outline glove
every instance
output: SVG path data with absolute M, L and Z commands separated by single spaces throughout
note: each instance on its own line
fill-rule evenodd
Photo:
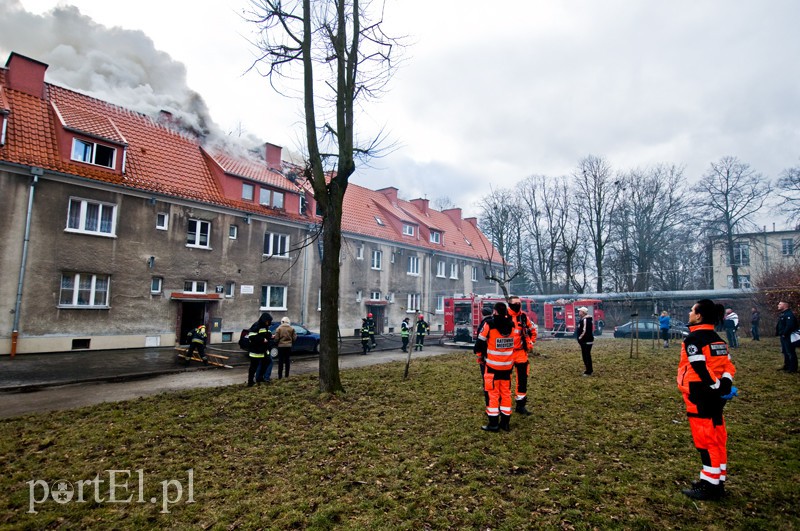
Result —
M 731 400 L 735 397 L 738 396 L 738 388 L 732 385 L 730 393 L 721 396 L 722 399 L 727 400 Z

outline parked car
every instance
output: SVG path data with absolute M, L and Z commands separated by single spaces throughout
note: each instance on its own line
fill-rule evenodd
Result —
M 297 335 L 297 338 L 292 348 L 292 353 L 296 352 L 305 351 L 317 353 L 321 336 L 317 333 L 311 331 L 299 324 L 291 323 Z M 275 331 L 280 324 L 279 322 L 274 322 L 269 328 L 273 335 Z
M 641 339 L 651 339 L 660 337 L 660 328 L 657 320 L 644 319 L 637 322 L 638 337 Z M 633 322 L 628 322 L 614 328 L 614 338 L 630 338 L 634 331 Z M 689 335 L 689 330 L 685 325 L 673 323 L 670 329 L 670 338 L 675 339 L 681 339 Z

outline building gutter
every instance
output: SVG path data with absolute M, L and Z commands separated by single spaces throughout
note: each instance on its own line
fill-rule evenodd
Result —
M 20 310 L 21 306 L 29 243 L 35 187 L 38 183 L 39 177 L 43 175 L 45 171 L 41 168 L 33 167 L 29 170 L 32 176 L 30 184 L 23 243 L 23 248 L 19 273 L 17 293 L 14 311 L 14 317 L 11 338 L 11 344 L 10 357 L 12 358 L 16 355 L 19 332 Z

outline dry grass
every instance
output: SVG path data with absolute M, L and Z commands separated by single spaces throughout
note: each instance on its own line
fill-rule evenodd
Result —
M 0 505 L 0 526 L 11 529 L 76 528 L 112 529 L 187 528 L 224 529 L 520 529 L 527 528 L 606 529 L 800 529 L 800 417 L 797 396 L 800 377 L 774 371 L 781 363 L 776 340 L 745 345 L 734 353 L 741 396 L 728 407 L 730 470 L 727 498 L 720 502 L 692 502 L 679 491 L 698 476 L 700 464 L 675 386 L 678 348 L 650 350 L 651 342 L 642 342 L 639 358 L 630 359 L 627 341 L 606 339 L 595 344 L 595 377 L 583 379 L 579 350 L 572 340 L 539 343 L 541 356 L 534 358 L 529 393 L 533 417 L 513 417 L 511 433 L 490 434 L 478 429 L 484 421 L 478 371 L 470 352 L 414 361 L 408 381 L 402 381 L 402 363 L 343 372 L 345 396 L 319 396 L 315 377 L 300 377 L 259 388 L 230 387 L 168 395 L 3 421 L 0 454 L 4 467 Z M 117 489 L 118 499 L 133 495 L 132 503 L 95 502 L 88 493 L 89 502 L 59 504 L 49 499 L 29 513 L 29 481 L 105 479 L 100 495 L 107 499 L 109 469 L 132 471 L 127 491 Z M 184 498 L 162 514 L 162 480 L 182 481 Z M 194 503 L 187 504 L 187 469 L 193 469 Z M 139 503 L 137 470 L 142 470 L 144 503 Z

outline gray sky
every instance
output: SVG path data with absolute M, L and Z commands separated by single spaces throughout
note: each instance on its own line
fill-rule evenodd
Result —
M 361 123 L 372 131 L 384 125 L 399 149 L 353 176 L 352 181 L 370 187 L 397 186 L 404 198 L 447 196 L 470 216 L 478 213 L 475 203 L 494 188 L 507 187 L 532 174 L 559 175 L 571 173 L 580 159 L 590 154 L 605 157 L 618 171 L 661 163 L 685 165 L 687 180 L 696 181 L 714 160 L 734 155 L 771 179 L 800 160 L 800 39 L 796 26 L 800 18 L 800 2 L 793 0 L 650 0 L 511 0 L 495 3 L 475 0 L 387 0 L 386 29 L 392 35 L 407 35 L 411 41 L 404 67 L 397 73 L 382 101 L 368 109 L 370 116 Z M 0 0 L 0 54 L 4 57 L 13 50 L 50 64 L 47 79 L 147 113 L 165 108 L 209 115 L 222 134 L 241 129 L 245 136 L 295 149 L 303 135 L 298 102 L 275 95 L 266 80 L 248 70 L 256 50 L 247 42 L 255 27 L 239 17 L 247 0 L 186 0 L 119 2 L 100 0 L 67 0 L 59 3 L 78 7 L 57 13 L 47 12 L 60 2 L 52 0 Z

